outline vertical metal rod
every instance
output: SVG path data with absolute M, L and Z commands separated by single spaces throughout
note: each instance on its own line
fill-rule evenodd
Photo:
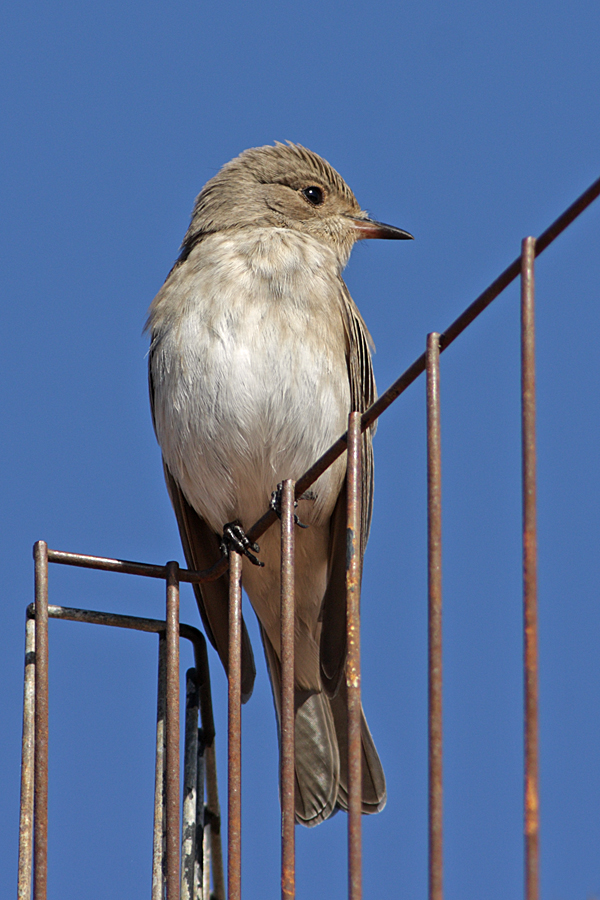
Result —
M 164 900 L 164 888 L 166 868 L 165 861 L 165 820 L 165 729 L 166 707 L 166 635 L 163 631 L 159 636 L 157 708 L 155 782 L 153 849 L 152 884 L 152 900 Z
M 212 857 L 211 825 L 208 821 L 205 825 L 204 833 L 202 877 L 202 900 L 213 900 L 216 896 L 216 892 L 210 890 L 212 865 L 211 863 Z M 213 877 L 213 885 L 214 883 L 214 875 Z
M 178 900 L 180 883 L 179 872 L 179 832 L 180 774 L 179 741 L 180 730 L 179 701 L 179 567 L 177 562 L 171 561 L 167 563 L 166 596 L 166 835 L 167 885 L 167 900 Z
M 528 900 L 539 900 L 539 862 L 538 701 L 537 568 L 536 483 L 536 421 L 535 374 L 534 282 L 535 238 L 527 237 L 522 241 L 521 274 L 522 442 L 523 541 L 524 626 L 525 748 L 524 789 L 525 871 L 525 895 Z
M 48 549 L 45 541 L 38 541 L 34 546 L 35 574 L 35 612 L 36 616 L 35 639 L 35 740 L 34 763 L 34 900 L 46 900 L 47 892 L 47 839 L 48 817 Z
M 21 782 L 18 872 L 18 900 L 31 900 L 32 871 L 34 789 L 34 762 L 35 682 L 35 619 L 27 617 L 26 626 L 23 720 Z
M 241 633 L 241 583 L 242 563 L 241 556 L 232 550 L 229 555 L 229 660 L 228 683 L 228 900 L 240 900 L 241 894 Z
M 205 808 L 204 804 L 205 782 L 205 744 L 203 732 L 200 727 L 197 731 L 197 755 L 196 778 L 196 821 L 195 844 L 194 887 L 194 900 L 210 900 L 210 884 L 205 891 L 204 868 L 205 824 Z
M 346 574 L 347 618 L 347 644 L 346 677 L 348 713 L 348 834 L 349 884 L 349 900 L 362 900 L 362 858 L 361 835 L 362 796 L 361 683 L 360 660 L 360 597 L 362 561 L 361 514 L 361 449 L 362 441 L 360 413 L 354 412 L 349 415 L 347 462 L 347 551 Z
M 289 479 L 283 482 L 281 500 L 281 606 L 280 629 L 281 655 L 281 814 L 282 818 L 281 893 L 282 900 L 292 900 L 295 896 L 295 720 L 294 695 L 295 594 L 294 573 L 294 481 Z
M 200 680 L 200 708 L 202 720 L 202 737 L 204 776 L 199 796 L 204 798 L 204 786 L 206 793 L 206 806 L 202 798 L 202 808 L 204 823 L 203 879 L 205 900 L 224 900 L 226 895 L 221 836 L 221 820 L 216 763 L 215 736 L 210 685 L 210 675 L 205 643 L 203 643 L 203 651 L 196 660 L 196 667 Z M 211 874 L 213 888 L 211 894 L 210 887 Z
M 209 822 L 206 847 L 210 858 L 210 866 L 205 862 L 205 878 L 209 877 L 208 873 L 212 871 L 213 886 L 212 895 L 212 900 L 225 900 L 226 896 L 221 835 L 221 823 L 217 776 L 215 739 L 213 735 L 211 742 L 206 745 L 205 753 L 206 775 L 206 793 L 207 817 Z
M 442 722 L 442 563 L 441 454 L 440 396 L 439 385 L 439 333 L 432 333 L 427 336 L 426 357 L 427 436 L 427 492 L 428 526 L 428 727 L 429 807 L 429 900 L 442 900 L 443 894 L 443 779 Z
M 198 742 L 198 707 L 199 703 L 196 670 L 190 668 L 186 674 L 186 706 L 184 752 L 183 808 L 182 817 L 181 866 L 181 900 L 195 900 L 197 893 L 195 889 L 197 798 Z

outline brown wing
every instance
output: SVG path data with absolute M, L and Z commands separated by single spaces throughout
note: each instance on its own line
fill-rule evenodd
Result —
M 346 654 L 346 596 L 345 579 L 346 557 L 346 490 L 344 485 L 338 498 L 331 520 L 331 530 L 328 585 L 325 593 L 321 615 L 322 623 L 320 646 L 321 674 L 324 687 L 332 696 L 337 692 L 344 669 Z M 347 343 L 347 362 L 352 410 L 363 412 L 376 400 L 376 390 L 370 351 L 371 338 L 365 324 L 345 285 L 340 279 L 343 291 L 342 304 Z M 372 428 L 362 434 L 362 504 L 361 549 L 364 556 L 370 527 L 373 501 L 373 471 Z
M 178 484 L 163 460 L 164 471 L 167 487 L 176 516 L 183 548 L 188 567 L 195 571 L 201 571 L 210 567 L 222 557 L 219 538 L 186 500 Z M 227 578 L 221 577 L 215 581 L 192 585 L 207 636 L 217 651 L 226 672 L 228 671 L 229 625 L 229 596 Z M 255 667 L 251 642 L 244 622 L 242 620 L 242 702 L 246 702 L 252 693 L 255 677 Z M 152 410 L 154 396 L 151 372 L 149 367 L 150 402 Z

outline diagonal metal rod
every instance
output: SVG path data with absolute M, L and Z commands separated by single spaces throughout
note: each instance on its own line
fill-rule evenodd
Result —
M 429 776 L 429 900 L 443 900 L 443 849 L 442 712 L 442 557 L 441 452 L 440 394 L 439 383 L 439 333 L 430 333 L 427 338 L 426 361 L 427 370 L 426 385 L 427 409 L 427 495 L 428 529 L 428 693 L 429 700 L 428 721 L 429 750 L 428 754 Z
M 281 585 L 280 636 L 281 671 L 281 777 L 281 801 L 282 833 L 281 856 L 281 900 L 292 900 L 295 896 L 295 723 L 294 690 L 295 612 L 294 569 L 294 481 L 286 480 L 282 484 L 281 503 Z
M 348 436 L 347 492 L 347 547 L 346 570 L 346 620 L 347 636 L 346 681 L 348 712 L 348 848 L 349 870 L 349 900 L 362 900 L 362 837 L 361 832 L 362 792 L 361 687 L 360 648 L 360 601 L 362 560 L 361 515 L 361 415 L 357 411 L 349 415 Z
M 501 274 L 440 336 L 440 352 L 444 351 L 468 326 L 520 273 L 521 257 L 517 257 Z M 426 368 L 426 354 L 424 353 L 363 413 L 361 427 L 364 432 L 416 379 Z M 547 228 L 537 240 L 535 253 L 539 256 L 600 194 L 600 178 L 598 178 L 580 197 Z M 296 483 L 296 500 L 300 497 L 335 460 L 347 449 L 347 434 L 343 434 Z M 276 515 L 273 510 L 268 510 L 255 524 L 248 533 L 249 540 L 256 541 L 275 520 Z
M 491 303 L 519 275 L 521 268 L 520 255 L 502 272 L 500 276 L 469 305 L 440 336 L 440 352 L 444 351 Z M 49 560 L 75 566 L 84 566 L 160 578 L 166 577 L 164 567 L 122 560 L 107 559 L 49 550 Z M 361 430 L 365 431 L 416 379 L 426 369 L 426 354 L 422 353 L 405 371 L 362 415 Z M 600 194 L 600 177 L 537 238 L 534 255 L 540 255 Z M 347 448 L 347 433 L 339 438 L 296 482 L 296 500 L 300 497 Z M 224 556 L 210 568 L 201 572 L 180 569 L 180 581 L 199 583 L 215 580 L 224 574 L 228 567 L 228 558 Z M 250 541 L 257 541 L 276 520 L 277 516 L 274 510 L 270 508 L 246 533 Z
M 536 491 L 536 418 L 535 371 L 534 279 L 535 238 L 527 237 L 522 242 L 521 301 L 522 405 L 522 485 L 523 507 L 523 581 L 525 720 L 524 820 L 525 840 L 525 900 L 539 900 L 539 803 L 538 684 L 537 558 Z

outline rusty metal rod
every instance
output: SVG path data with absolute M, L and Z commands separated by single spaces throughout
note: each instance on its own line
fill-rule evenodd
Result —
M 537 244 L 532 236 L 522 241 L 521 299 L 522 419 L 522 485 L 523 507 L 524 675 L 525 739 L 524 806 L 525 856 L 525 900 L 539 900 L 539 803 L 538 684 L 537 557 L 536 490 L 536 422 L 534 292 L 534 263 Z
M 281 871 L 281 900 L 292 900 L 295 896 L 295 722 L 294 689 L 295 612 L 294 555 L 294 482 L 286 479 L 283 483 L 281 497 L 281 600 L 280 633 L 281 675 L 281 816 L 282 820 Z
M 132 561 L 98 557 L 89 555 L 48 549 L 48 561 L 60 564 L 106 571 L 112 571 L 123 574 L 129 574 L 160 579 L 167 579 L 167 566 L 163 566 Z M 191 570 L 180 568 L 179 573 L 179 582 L 198 583 L 204 580 L 213 580 L 205 578 L 206 572 L 212 572 L 213 567 L 205 572 L 195 572 Z
M 180 771 L 179 744 L 180 731 L 179 700 L 179 597 L 178 562 L 167 562 L 166 597 L 166 743 L 165 757 L 166 763 L 166 838 L 167 900 L 178 900 L 180 885 L 179 835 Z
M 158 669 L 156 739 L 154 813 L 153 838 L 152 889 L 151 900 L 164 900 L 164 887 L 166 874 L 165 857 L 165 729 L 166 703 L 166 635 L 164 630 L 159 636 Z
M 196 672 L 192 667 L 186 673 L 186 702 L 184 756 L 183 803 L 182 814 L 181 867 L 181 885 L 180 900 L 197 900 L 196 882 L 196 865 L 197 853 L 196 844 L 197 808 L 198 744 L 198 715 L 199 699 Z M 203 824 L 203 817 L 200 828 Z
M 165 620 L 117 614 L 101 611 L 48 605 L 48 617 L 53 618 L 109 626 L 160 634 L 166 632 L 166 624 Z M 214 736 L 214 725 L 210 700 L 210 679 L 205 638 L 198 628 L 185 623 L 180 623 L 179 628 L 180 637 L 187 639 L 193 644 L 196 669 L 199 673 L 200 683 L 200 690 L 208 690 L 204 712 L 204 719 L 212 740 Z M 27 608 L 27 618 L 35 618 L 35 604 L 30 604 Z
M 240 900 L 241 894 L 241 640 L 242 636 L 241 623 L 241 585 L 242 563 L 241 556 L 232 550 L 229 556 L 229 655 L 228 680 L 228 900 Z
M 429 809 L 429 900 L 443 900 L 443 836 L 442 725 L 442 559 L 441 454 L 440 394 L 439 385 L 439 334 L 432 333 L 427 336 L 426 365 L 427 426 L 427 494 L 428 528 L 428 725 Z
M 346 679 L 348 714 L 348 828 L 349 900 L 362 900 L 362 848 L 361 831 L 362 797 L 361 680 L 360 657 L 360 601 L 362 560 L 361 515 L 361 414 L 353 411 L 349 416 L 347 468 L 347 548 L 346 571 L 346 605 L 347 636 Z
M 34 762 L 34 900 L 46 900 L 47 892 L 47 843 L 48 821 L 48 553 L 47 544 L 43 541 L 38 541 L 34 546 L 35 572 L 35 601 L 36 617 L 35 640 L 35 739 Z
M 32 872 L 33 826 L 34 802 L 34 755 L 35 707 L 35 621 L 29 617 L 26 622 L 24 689 L 21 779 L 19 839 L 18 878 L 18 900 L 31 900 Z

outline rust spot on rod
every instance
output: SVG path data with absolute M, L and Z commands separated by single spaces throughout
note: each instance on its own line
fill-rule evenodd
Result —
M 428 692 L 429 702 L 428 719 L 429 815 L 429 900 L 443 900 L 443 830 L 442 679 L 442 562 L 441 461 L 441 438 L 439 372 L 439 333 L 430 333 L 427 338 L 426 360 L 427 432 L 427 500 L 428 522 Z
M 522 241 L 521 292 L 522 417 L 522 485 L 523 503 L 524 677 L 525 751 L 524 794 L 525 870 L 525 900 L 539 900 L 539 804 L 538 683 L 537 586 L 536 465 L 535 337 L 534 312 L 534 263 L 536 252 L 536 240 L 529 236 Z

